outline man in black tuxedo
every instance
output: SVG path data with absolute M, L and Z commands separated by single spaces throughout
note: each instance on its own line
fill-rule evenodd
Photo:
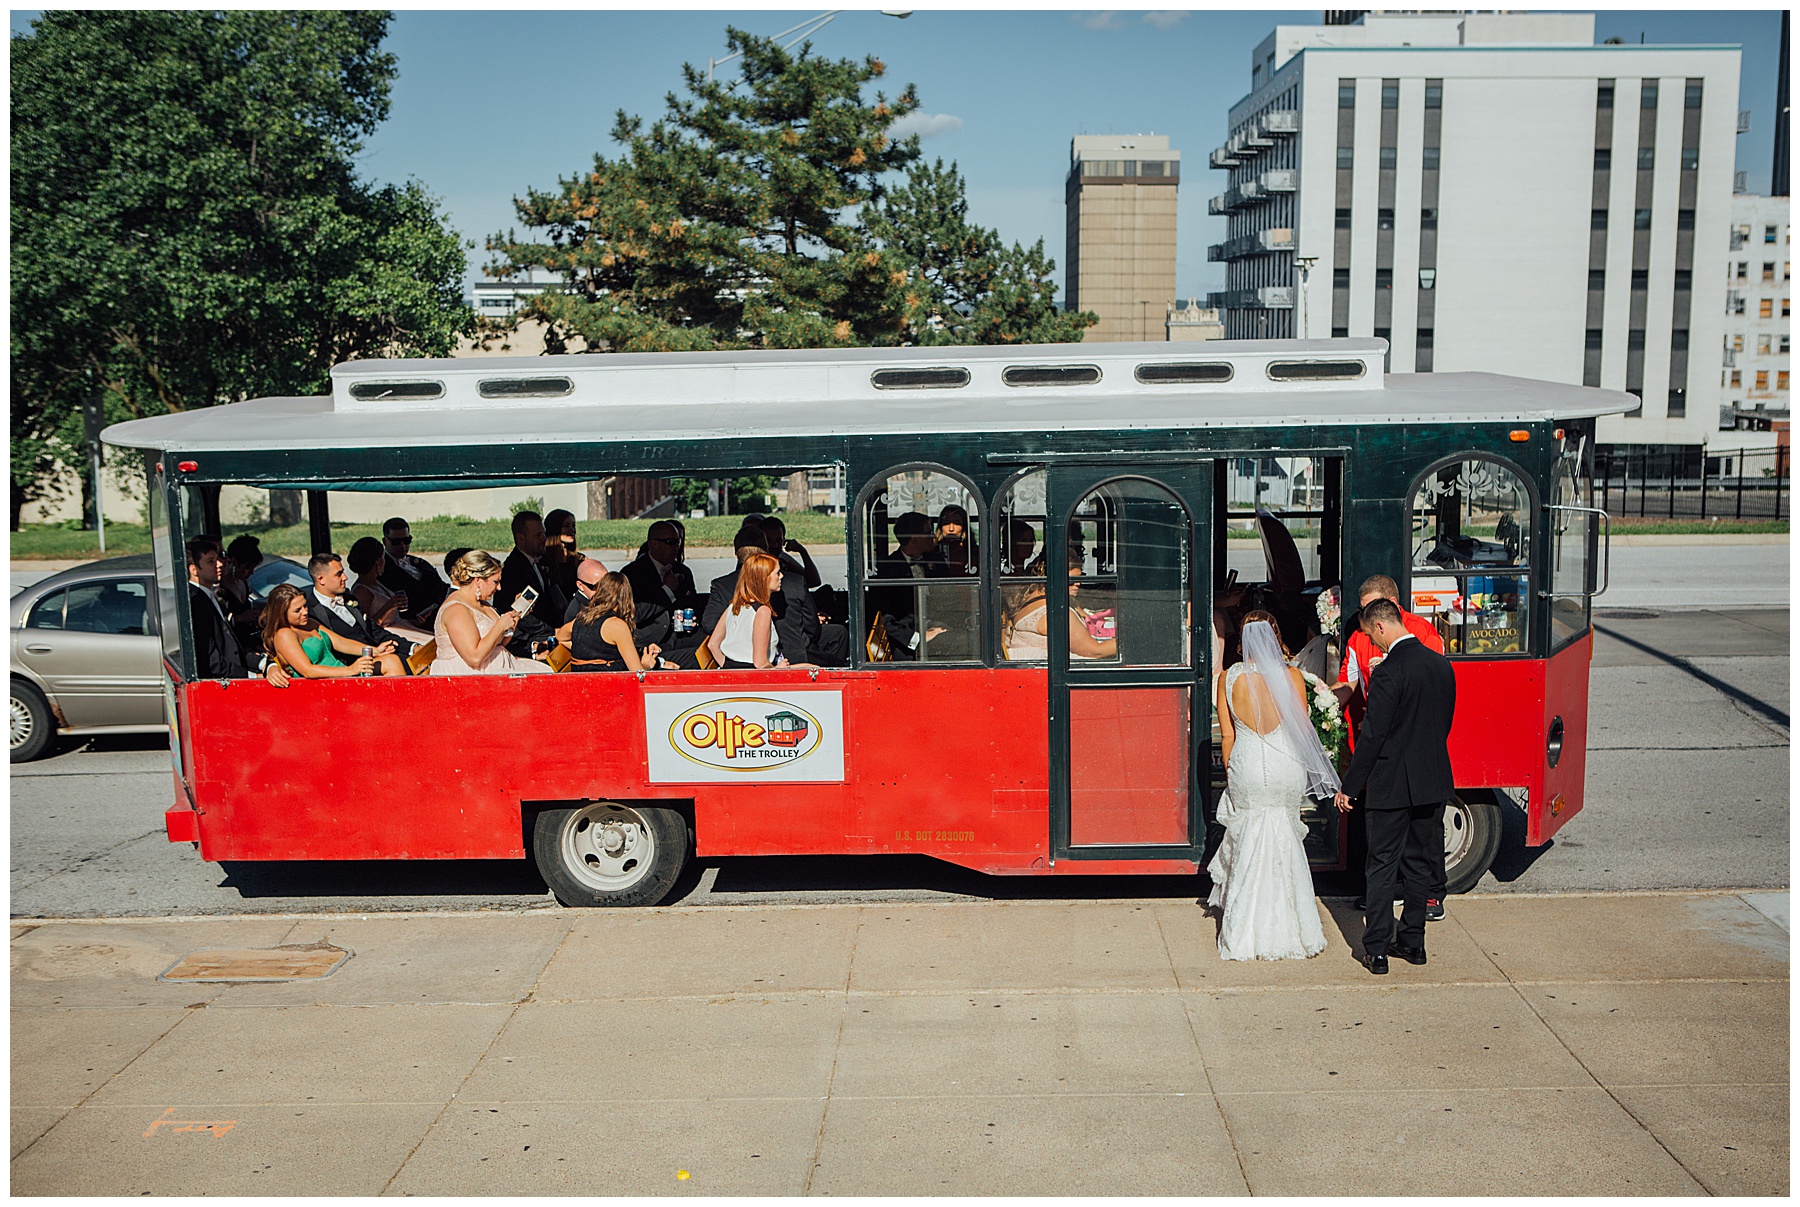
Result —
M 740 529 L 734 538 L 734 549 L 738 562 L 738 567 L 712 580 L 708 598 L 701 615 L 699 629 L 703 641 L 709 638 L 734 597 L 742 564 L 750 552 L 767 552 L 766 539 L 760 528 L 746 527 Z M 770 606 L 778 623 L 786 606 L 784 594 L 771 597 Z
M 635 607 L 635 641 L 640 649 L 651 643 L 657 645 L 670 660 L 682 664 L 677 652 L 696 649 L 705 636 L 699 632 L 698 620 L 704 605 L 695 588 L 691 571 L 678 559 L 679 531 L 667 520 L 654 522 L 648 531 L 644 552 L 621 570 L 631 585 Z M 695 629 L 676 632 L 675 613 L 680 609 L 694 609 Z
M 248 649 L 225 613 L 217 594 L 223 568 L 220 547 L 214 538 L 200 537 L 187 541 L 186 547 L 189 587 L 189 604 L 195 641 L 196 675 L 202 679 L 237 679 L 264 676 L 277 687 L 288 687 L 289 678 L 276 661 Z
M 435 567 L 410 552 L 413 539 L 408 521 L 399 516 L 384 521 L 382 532 L 385 565 L 379 580 L 383 588 L 407 596 L 406 619 L 426 629 L 431 629 L 436 609 L 450 589 Z
M 360 644 L 376 649 L 389 642 L 404 664 L 414 649 L 413 643 L 378 625 L 347 591 L 347 579 L 341 558 L 336 553 L 321 553 L 310 558 L 307 567 L 313 581 L 304 591 L 310 615 L 327 628 Z
M 931 519 L 921 512 L 906 512 L 892 522 L 892 532 L 898 543 L 898 549 L 877 558 L 873 578 L 883 580 L 940 578 L 946 576 L 949 568 L 936 540 Z M 925 643 L 947 630 L 940 626 L 931 626 L 924 634 L 917 631 L 919 589 L 911 586 L 870 586 L 867 590 L 868 617 L 880 611 L 892 658 L 897 661 L 921 660 L 925 655 Z
M 812 592 L 822 581 L 809 553 L 799 541 L 787 539 L 785 524 L 778 516 L 768 516 L 763 521 L 762 530 L 770 551 L 782 568 L 782 594 L 786 605 L 776 625 L 781 651 L 794 662 L 805 662 L 828 667 L 848 666 L 849 641 L 847 627 L 822 621 L 819 608 Z
M 1396 603 L 1380 598 L 1363 607 L 1359 624 L 1385 657 L 1369 678 L 1367 704 L 1354 752 L 1335 802 L 1340 811 L 1349 811 L 1354 796 L 1364 794 L 1366 844 L 1364 961 L 1372 974 L 1386 974 L 1389 953 L 1419 966 L 1426 963 L 1424 936 L 1427 899 L 1433 889 L 1435 854 L 1444 850 L 1443 810 L 1455 787 L 1447 743 L 1455 707 L 1455 675 L 1447 658 L 1421 644 L 1406 628 Z M 1403 885 L 1404 901 L 1397 938 L 1392 911 L 1396 875 Z
M 528 586 L 537 592 L 536 600 L 517 628 L 508 648 L 515 654 L 529 654 L 533 643 L 547 640 L 562 623 L 568 603 L 555 574 L 546 570 L 542 564 L 548 536 L 540 515 L 526 509 L 515 514 L 510 528 L 516 545 L 503 562 L 502 580 L 493 602 L 495 609 L 502 612 L 508 610 L 519 593 Z

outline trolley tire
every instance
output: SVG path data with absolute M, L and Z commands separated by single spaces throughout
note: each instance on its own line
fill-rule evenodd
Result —
M 648 906 L 661 902 L 672 889 L 689 859 L 690 837 L 686 819 L 674 809 L 597 800 L 570 808 L 544 809 L 536 815 L 533 832 L 533 855 L 538 870 L 560 904 L 576 908 Z
M 54 742 L 57 733 L 55 719 L 43 695 L 29 683 L 13 678 L 11 682 L 10 712 L 11 730 L 11 762 L 16 764 L 31 761 L 44 755 Z
M 1500 849 L 1502 834 L 1502 820 L 1491 791 L 1484 789 L 1461 789 L 1446 803 L 1444 819 L 1446 851 L 1446 890 L 1449 895 L 1463 894 L 1474 888 L 1493 863 Z

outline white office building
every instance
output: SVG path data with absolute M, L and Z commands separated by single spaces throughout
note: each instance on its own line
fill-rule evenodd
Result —
M 1629 391 L 1644 400 L 1637 413 L 1600 420 L 1598 442 L 1659 448 L 1700 446 L 1718 429 L 1720 394 L 1710 352 L 1723 335 L 1740 55 L 1736 46 L 1594 45 L 1592 14 L 1490 13 L 1363 14 L 1351 25 L 1278 26 L 1254 51 L 1250 92 L 1230 110 L 1228 140 L 1211 154 L 1211 166 L 1228 172 L 1227 187 L 1209 206 L 1229 218 L 1228 239 L 1209 248 L 1209 259 L 1227 263 L 1226 288 L 1208 300 L 1223 310 L 1226 338 L 1334 335 L 1388 339 L 1391 372 L 1492 371 Z
M 1772 447 L 1774 424 L 1789 419 L 1790 311 L 1791 307 L 1789 197 L 1740 194 L 1733 197 L 1726 265 L 1726 306 L 1721 369 L 1720 434 L 1709 442 L 1712 447 Z

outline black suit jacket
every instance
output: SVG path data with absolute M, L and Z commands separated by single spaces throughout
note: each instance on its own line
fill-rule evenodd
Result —
M 227 679 L 252 677 L 251 659 L 233 625 L 225 619 L 202 588 L 190 581 L 189 586 L 190 608 L 195 640 L 196 675 L 202 679 Z
M 430 614 L 449 592 L 449 586 L 430 563 L 409 554 L 404 560 L 419 574 L 416 579 L 399 565 L 400 560 L 388 555 L 387 562 L 379 579 L 382 586 L 391 591 L 405 593 L 408 598 L 408 610 L 403 614 L 411 619 Z
M 323 626 L 360 644 L 375 647 L 386 641 L 393 641 L 402 660 L 410 655 L 414 647 L 412 642 L 375 623 L 372 617 L 348 595 L 343 598 L 356 618 L 355 624 L 346 621 L 322 602 L 315 586 L 308 586 L 304 591 L 310 614 Z
M 876 610 L 882 613 L 884 627 L 895 660 L 918 660 L 924 642 L 915 650 L 914 641 L 917 634 L 918 591 L 916 587 L 871 585 L 867 590 L 868 618 L 872 619 Z M 874 580 L 914 580 L 909 562 L 900 552 L 894 551 L 877 559 Z M 926 578 L 944 577 L 949 571 L 940 550 L 934 549 L 922 559 Z
M 1395 643 L 1368 681 L 1368 700 L 1352 758 L 1343 778 L 1343 790 L 1351 797 L 1366 792 L 1365 806 L 1374 811 L 1440 804 L 1452 797 L 1455 786 L 1447 745 L 1455 707 L 1455 674 L 1449 660 L 1412 638 Z
M 795 558 L 777 554 L 782 573 L 781 603 L 775 604 L 776 630 L 781 652 L 792 662 L 808 661 L 819 644 L 821 627 L 816 606 L 806 585 L 804 567 Z
M 691 571 L 682 563 L 674 563 L 673 568 L 678 580 L 673 603 L 662 585 L 662 571 L 646 553 L 633 561 L 621 571 L 631 584 L 635 606 L 635 638 L 640 649 L 651 642 L 666 650 L 680 644 L 674 631 L 674 611 L 679 608 L 695 608 L 697 618 L 703 606 L 695 589 Z M 680 638 L 684 640 L 690 635 L 681 633 Z
M 491 605 L 500 613 L 508 610 L 521 590 L 527 586 L 538 588 L 538 598 L 516 630 L 508 648 L 516 654 L 528 654 L 532 642 L 545 640 L 562 624 L 568 601 L 552 568 L 547 565 L 535 566 L 516 546 L 508 555 L 503 564 L 501 584 Z

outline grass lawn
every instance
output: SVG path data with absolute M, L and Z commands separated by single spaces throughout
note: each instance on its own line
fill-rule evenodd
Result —
M 414 548 L 422 552 L 442 552 L 461 547 L 485 549 L 498 554 L 512 547 L 509 521 L 465 522 L 441 518 L 413 522 Z M 28 525 L 11 534 L 11 560 L 77 560 L 101 557 L 95 533 L 50 525 Z M 577 521 L 580 544 L 587 549 L 635 549 L 643 541 L 651 520 Z M 310 530 L 305 524 L 279 528 L 225 524 L 225 541 L 245 532 L 259 537 L 264 553 L 304 560 L 311 553 Z M 784 515 L 790 536 L 807 544 L 842 544 L 845 540 L 844 518 L 815 513 Z M 742 521 L 736 516 L 721 516 L 684 520 L 690 548 L 728 548 Z M 142 524 L 107 523 L 107 556 L 150 552 L 149 531 Z M 377 524 L 332 523 L 335 551 L 344 554 L 359 537 L 381 535 Z

